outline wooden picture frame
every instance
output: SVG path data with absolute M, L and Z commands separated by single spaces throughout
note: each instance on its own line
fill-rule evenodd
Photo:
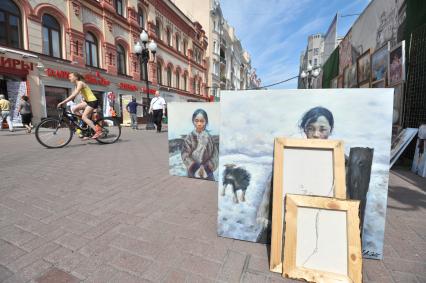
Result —
M 368 81 L 364 83 L 359 85 L 359 88 L 370 88 L 370 81 Z
M 388 85 L 393 86 L 397 85 L 405 81 L 405 41 L 401 41 L 400 43 L 395 46 L 389 51 L 388 60 Z
M 347 282 L 362 283 L 362 253 L 359 214 L 359 201 L 353 200 L 343 200 L 330 198 L 287 194 L 286 199 L 286 211 L 285 218 L 286 224 L 284 254 L 283 277 L 305 280 L 309 282 Z
M 381 79 L 383 80 L 379 80 L 372 83 L 372 88 L 385 88 L 386 86 L 386 84 L 385 79 Z
M 312 139 L 299 139 L 275 138 L 274 164 L 273 185 L 272 216 L 271 251 L 270 258 L 270 271 L 282 273 L 282 254 L 284 226 L 284 214 L 285 208 L 284 197 L 288 193 L 304 194 L 326 196 L 346 199 L 345 166 L 344 146 L 342 141 L 334 140 Z M 326 174 L 328 168 L 331 176 Z M 324 177 L 329 179 L 320 179 Z
M 359 86 L 364 85 L 364 87 L 366 83 L 370 84 L 371 76 L 371 64 L 370 49 L 367 50 L 367 51 L 360 55 L 357 59 L 357 64 L 356 62 L 357 68 L 357 78 L 358 84 Z

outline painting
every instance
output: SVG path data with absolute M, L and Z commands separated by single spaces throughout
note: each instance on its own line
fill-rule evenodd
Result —
M 424 124 L 419 127 L 418 134 L 418 138 L 416 144 L 416 148 L 411 171 L 416 174 L 423 177 L 426 177 L 426 156 L 425 152 L 426 144 L 426 124 Z
M 284 199 L 286 194 L 311 195 L 341 198 L 346 200 L 345 165 L 344 147 L 342 141 L 319 139 L 299 139 L 275 138 L 273 188 L 272 225 L 271 243 L 270 266 L 271 271 L 282 272 L 283 227 L 284 219 L 285 204 Z
M 362 259 L 358 212 L 359 201 L 345 200 L 330 198 L 287 194 L 286 199 L 286 211 L 285 220 L 286 224 L 284 254 L 283 276 L 295 279 L 302 279 L 308 282 L 347 282 L 362 283 Z
M 393 89 L 353 89 L 271 90 L 225 91 L 221 92 L 221 118 L 220 137 L 218 211 L 218 235 L 235 239 L 266 243 L 270 241 L 269 237 L 271 229 L 271 208 L 270 203 L 273 166 L 274 142 L 275 137 L 343 140 L 345 149 L 345 154 L 348 158 L 348 167 L 354 167 L 372 160 L 372 166 L 358 166 L 359 170 L 349 171 L 345 181 L 349 185 L 348 196 L 358 191 L 367 196 L 363 228 L 363 241 L 364 255 L 373 258 L 382 258 L 387 196 L 392 125 Z M 235 202 L 235 193 L 240 196 Z M 233 178 L 235 184 L 228 185 Z
M 380 80 L 384 80 L 386 77 L 388 64 L 389 42 L 388 42 L 380 48 L 373 53 L 371 57 L 371 71 L 372 81 L 374 82 Z
M 348 80 L 347 82 L 348 88 L 353 88 L 358 86 L 357 79 L 357 66 L 358 65 L 354 64 L 350 66 L 349 65 L 347 73 L 348 72 L 347 78 Z
M 216 181 L 218 177 L 219 131 L 220 122 L 219 109 L 219 103 L 199 103 L 173 102 L 168 104 L 168 115 L 169 163 L 169 171 L 171 175 L 181 176 Z
M 372 88 L 384 88 L 386 87 L 385 80 L 386 79 L 383 79 L 376 81 L 372 83 Z
M 393 124 L 396 125 L 401 125 L 402 123 L 403 99 L 404 87 L 404 83 L 399 83 L 401 84 L 394 85 L 394 97 L 393 116 Z
M 338 76 L 336 77 L 335 78 L 331 80 L 330 88 L 338 88 Z
M 348 66 L 344 68 L 343 75 L 343 88 L 350 88 L 350 79 L 349 77 L 350 73 L 349 75 L 350 71 L 349 73 L 350 66 Z
M 405 75 L 405 41 L 402 41 L 394 47 L 389 51 L 388 64 L 389 64 L 388 81 L 390 86 L 392 86 L 400 83 L 404 81 Z
M 392 141 L 391 148 L 391 153 L 390 166 L 391 168 L 409 144 L 418 132 L 418 129 L 414 128 L 406 128 L 401 131 Z
M 367 50 L 367 51 L 360 56 L 357 60 L 357 75 L 358 83 L 360 86 L 370 82 L 371 74 L 371 68 L 370 53 L 370 49 Z

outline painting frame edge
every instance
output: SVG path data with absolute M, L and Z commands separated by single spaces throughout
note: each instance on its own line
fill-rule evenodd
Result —
M 388 55 L 388 72 L 387 76 L 388 82 L 388 86 L 392 87 L 394 86 L 405 82 L 406 69 L 405 66 L 406 61 L 405 54 L 405 40 L 403 40 L 397 44 L 389 50 Z M 392 52 L 399 48 L 400 46 L 401 48 L 401 61 L 402 69 L 401 76 L 401 80 L 397 82 L 391 84 L 390 73 L 390 69 L 391 59 L 390 57 Z
M 356 59 L 357 69 L 357 78 L 358 86 L 363 85 L 368 81 L 370 87 L 371 85 L 371 50 L 369 47 L 368 50 L 363 53 Z M 359 62 L 364 56 L 368 55 L 370 59 L 369 70 L 370 68 L 370 74 L 367 79 L 366 79 L 362 81 L 359 80 L 359 72 L 358 74 L 359 68 Z

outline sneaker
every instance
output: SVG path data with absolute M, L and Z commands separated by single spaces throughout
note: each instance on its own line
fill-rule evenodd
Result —
M 97 131 L 92 137 L 92 139 L 96 139 L 100 137 L 102 135 L 102 131 Z

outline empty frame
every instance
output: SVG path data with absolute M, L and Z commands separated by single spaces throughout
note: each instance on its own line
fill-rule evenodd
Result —
M 342 200 L 330 198 L 287 194 L 286 199 L 286 211 L 285 220 L 286 224 L 284 254 L 283 276 L 295 279 L 303 279 L 309 282 L 347 282 L 362 283 L 362 263 L 361 242 L 359 224 L 359 201 L 351 200 Z
M 346 199 L 345 176 L 345 166 L 343 141 L 316 139 L 299 139 L 275 138 L 273 194 L 272 220 L 270 271 L 282 273 L 283 251 L 283 228 L 285 205 L 285 197 L 286 193 L 304 195 L 313 195 Z

